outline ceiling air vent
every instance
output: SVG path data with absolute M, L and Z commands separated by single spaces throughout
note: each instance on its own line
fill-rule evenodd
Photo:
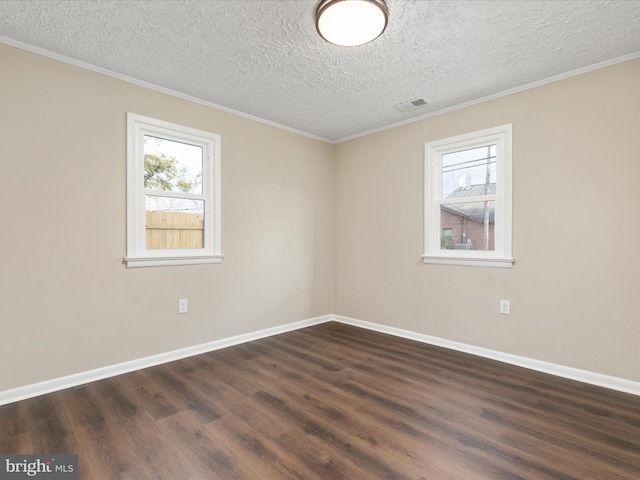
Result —
M 402 111 L 406 112 L 411 111 L 423 106 L 427 105 L 426 100 L 422 98 L 418 98 L 413 100 L 401 103 L 395 106 Z

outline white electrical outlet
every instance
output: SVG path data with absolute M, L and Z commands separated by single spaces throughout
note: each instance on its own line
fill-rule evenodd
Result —
M 506 315 L 510 315 L 510 301 L 508 300 L 501 299 L 500 302 L 500 314 Z
M 180 314 L 187 313 L 188 311 L 188 299 L 179 299 L 178 309 L 178 313 Z

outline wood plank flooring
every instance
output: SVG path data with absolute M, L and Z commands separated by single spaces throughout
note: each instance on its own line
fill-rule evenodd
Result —
M 445 480 L 486 479 L 640 479 L 640 397 L 595 387 L 456 352 L 337 323 L 326 323 L 0 407 L 0 453 L 78 453 L 81 480 L 324 479 L 338 480 L 413 479 Z

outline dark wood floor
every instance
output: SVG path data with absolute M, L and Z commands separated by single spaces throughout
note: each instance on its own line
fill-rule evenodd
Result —
M 336 323 L 327 323 L 0 407 L 0 453 L 78 453 L 81 480 L 293 479 L 370 480 L 378 479 L 640 479 L 640 398 L 586 385 L 460 353 Z

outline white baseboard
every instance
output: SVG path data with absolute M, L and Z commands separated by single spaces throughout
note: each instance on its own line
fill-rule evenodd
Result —
M 275 335 L 327 322 L 332 320 L 332 314 L 322 316 L 267 329 L 214 341 L 198 345 L 138 359 L 58 378 L 0 392 L 0 405 L 3 405 L 49 393 L 84 384 L 98 380 L 146 368 L 192 356 Z
M 414 332 L 356 319 L 339 315 L 333 315 L 332 320 L 338 322 L 420 342 L 442 347 L 483 357 L 518 366 L 533 370 L 590 384 L 640 396 L 640 382 L 633 381 L 570 367 L 537 360 L 444 339 Z
M 219 340 L 121 363 L 0 392 L 0 405 L 3 405 L 130 372 L 204 353 L 319 324 L 334 321 L 391 335 L 467 353 L 557 376 L 640 396 L 640 383 L 628 380 L 510 354 L 405 330 L 343 316 L 329 314 L 305 320 Z

